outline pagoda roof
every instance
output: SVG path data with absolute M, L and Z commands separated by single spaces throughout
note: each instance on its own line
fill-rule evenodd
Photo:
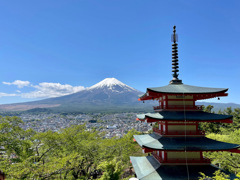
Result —
M 145 156 L 147 157 L 130 157 L 133 166 L 138 179 L 141 180 L 195 180 L 200 178 L 198 177 L 201 177 L 199 172 L 201 172 L 210 177 L 212 177 L 214 172 L 220 169 L 212 165 L 163 165 L 158 162 L 154 157 L 150 156 Z M 231 179 L 235 179 L 234 175 L 233 174 L 230 178 Z
M 164 93 L 178 93 L 183 94 L 181 93 L 191 94 L 195 93 L 199 94 L 204 93 L 214 93 L 225 92 L 229 89 L 227 88 L 216 88 L 204 87 L 194 86 L 183 84 L 168 84 L 170 85 L 159 87 L 147 88 L 147 90 L 150 90 L 155 92 Z
M 229 89 L 227 88 L 220 88 L 202 87 L 189 85 L 183 84 L 176 84 L 172 83 L 174 84 L 169 84 L 165 86 L 159 87 L 146 88 L 148 93 L 149 91 L 154 93 L 167 94 L 209 94 L 224 93 Z M 141 94 L 140 98 L 148 97 L 147 93 L 146 93 L 142 95 Z
M 134 138 L 141 147 L 146 148 L 157 150 L 179 151 L 187 150 L 190 151 L 208 151 L 217 150 L 215 151 L 228 150 L 235 149 L 240 147 L 240 145 L 236 144 L 227 143 L 218 141 L 204 137 L 171 137 L 161 136 L 157 134 L 153 133 L 154 134 L 140 135 L 134 135 Z
M 138 114 L 137 117 L 140 120 L 144 120 L 148 118 L 159 120 L 163 120 L 180 121 L 186 120 L 189 121 L 217 121 L 221 120 L 232 119 L 233 116 L 229 115 L 225 115 L 219 114 L 209 113 L 201 111 L 159 111 L 161 112 L 142 114 Z

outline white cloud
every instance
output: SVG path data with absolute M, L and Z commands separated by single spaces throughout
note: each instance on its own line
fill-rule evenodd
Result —
M 0 97 L 13 96 L 18 96 L 15 94 L 11 94 L 0 92 Z
M 27 81 L 16 80 L 12 82 L 2 82 L 3 84 L 10 85 L 15 85 L 19 88 L 22 88 L 26 86 L 31 86 L 29 87 L 34 88 L 34 90 L 29 92 L 23 93 L 19 90 L 16 90 L 16 94 L 12 94 L 2 93 L 0 91 L 0 97 L 7 96 L 19 96 L 23 98 L 46 98 L 57 97 L 66 95 L 78 92 L 85 89 L 83 86 L 72 86 L 68 84 L 53 83 L 45 82 L 39 83 L 38 85 L 34 85 Z
M 31 84 L 29 83 L 31 82 L 27 81 L 16 80 L 12 82 L 2 82 L 3 84 L 10 85 L 15 85 L 19 87 L 17 88 L 23 88 L 24 86 L 28 86 Z
M 66 95 L 70 94 L 75 93 L 77 92 L 86 89 L 82 86 L 72 86 L 68 84 L 63 85 L 59 83 L 54 83 L 42 82 L 37 85 L 33 85 L 31 86 L 37 90 L 33 91 L 32 91 L 28 93 L 23 93 L 22 92 L 21 97 L 26 98 L 44 98 L 57 97 Z

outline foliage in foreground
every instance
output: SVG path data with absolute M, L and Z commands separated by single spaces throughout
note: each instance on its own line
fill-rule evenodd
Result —
M 238 108 L 232 110 L 230 106 L 229 108 L 227 108 L 223 111 L 219 111 L 218 114 L 232 115 L 233 117 L 233 123 L 227 124 L 229 123 L 202 123 L 200 127 L 201 127 L 202 130 L 206 131 L 207 135 L 207 137 L 216 140 L 224 142 L 236 144 L 240 144 L 240 109 Z M 221 152 L 206 152 L 204 153 L 204 157 L 211 159 L 212 164 L 216 165 L 222 169 L 231 172 L 229 173 L 237 174 L 237 177 L 240 178 L 240 154 L 236 153 L 232 153 L 227 151 L 223 151 Z M 205 179 L 222 180 L 227 180 L 231 178 L 227 175 L 217 170 L 212 178 L 207 177 L 203 173 L 201 180 Z M 205 112 L 212 112 L 213 106 L 209 106 L 205 107 Z
M 238 108 L 237 108 L 233 110 L 229 107 L 230 108 L 227 108 L 223 111 L 219 111 L 218 114 L 232 115 L 233 117 L 233 123 L 203 123 L 201 124 L 201 128 L 207 133 L 207 137 L 216 140 L 224 142 L 236 144 L 240 144 L 240 109 Z M 212 163 L 218 166 L 223 169 L 231 172 L 236 174 L 240 172 L 240 154 L 235 153 L 231 153 L 227 151 L 224 151 L 220 152 L 205 152 L 203 156 L 212 159 Z M 205 109 L 206 112 L 211 112 L 213 107 L 214 106 L 207 106 Z
M 202 177 L 201 176 L 199 180 L 229 180 L 230 178 L 230 176 L 220 171 L 216 171 L 213 175 L 212 177 L 209 177 L 202 173 L 200 173 Z M 237 178 L 233 179 L 235 180 L 239 180 L 240 176 L 240 173 L 239 175 L 238 173 Z
M 117 161 L 117 159 L 116 158 L 111 161 L 105 161 L 101 163 L 98 167 L 98 168 L 103 170 L 103 174 L 100 179 L 101 180 L 116 180 L 120 179 L 120 176 L 122 172 L 123 168 L 122 163 L 121 161 Z
M 129 165 L 129 156 L 138 153 L 140 149 L 132 139 L 133 134 L 139 134 L 135 130 L 131 130 L 122 138 L 118 139 L 114 138 L 108 139 L 103 139 L 104 134 L 94 130 L 90 131 L 87 130 L 84 125 L 77 125 L 64 129 L 59 132 L 55 132 L 49 131 L 41 133 L 38 133 L 32 130 L 24 130 L 19 127 L 23 122 L 18 117 L 0 117 L 0 145 L 5 148 L 6 153 L 1 156 L 0 161 L 0 169 L 7 174 L 7 179 L 93 179 L 100 178 L 105 180 L 109 179 L 119 179 L 123 171 L 121 171 Z

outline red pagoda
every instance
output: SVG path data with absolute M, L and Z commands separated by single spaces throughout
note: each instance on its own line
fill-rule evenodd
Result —
M 154 107 L 154 113 L 150 113 L 137 115 L 137 120 L 149 123 L 156 122 L 158 126 L 153 129 L 153 134 L 139 135 L 135 135 L 134 138 L 137 143 L 142 147 L 144 153 L 148 153 L 153 155 L 141 157 L 130 157 L 133 166 L 137 177 L 140 180 L 195 180 L 200 176 L 199 171 L 211 177 L 212 175 L 218 168 L 212 165 L 211 164 L 210 159 L 203 158 L 203 151 L 226 151 L 239 153 L 239 145 L 222 142 L 207 138 L 204 132 L 199 129 L 199 122 L 209 122 L 232 123 L 232 116 L 203 112 L 202 106 L 196 105 L 195 102 L 199 100 L 225 96 L 228 89 L 224 88 L 216 88 L 200 87 L 183 84 L 181 80 L 178 77 L 178 56 L 176 26 L 174 26 L 172 41 L 172 65 L 173 78 L 167 86 L 151 88 L 147 88 L 146 93 L 139 98 L 140 101 L 151 100 L 156 100 L 159 102 L 159 106 Z

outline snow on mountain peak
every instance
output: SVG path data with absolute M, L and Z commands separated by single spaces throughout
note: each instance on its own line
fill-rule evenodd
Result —
M 102 88 L 106 87 L 110 89 L 111 89 L 115 86 L 119 86 L 122 87 L 126 89 L 126 88 L 130 90 L 135 90 L 135 89 L 123 83 L 115 78 L 105 78 L 105 79 L 94 85 L 89 88 L 89 89 Z

